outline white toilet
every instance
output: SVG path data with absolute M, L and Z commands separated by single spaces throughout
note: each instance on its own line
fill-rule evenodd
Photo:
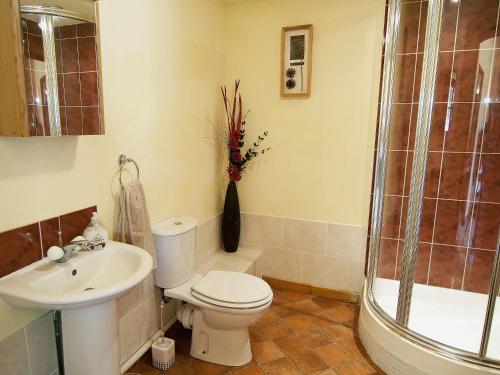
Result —
M 178 300 L 177 317 L 184 327 L 193 329 L 190 355 L 209 362 L 231 366 L 240 366 L 249 362 L 252 358 L 248 330 L 248 326 L 257 321 L 271 304 L 273 296 L 270 286 L 260 278 L 240 272 L 220 271 L 210 271 L 204 275 L 194 273 L 194 264 L 196 220 L 188 217 L 179 217 L 165 220 L 153 228 L 157 258 L 157 268 L 155 272 L 155 284 L 164 289 L 164 295 Z

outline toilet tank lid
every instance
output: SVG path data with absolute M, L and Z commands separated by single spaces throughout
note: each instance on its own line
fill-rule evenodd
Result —
M 181 234 L 189 231 L 196 227 L 197 223 L 197 219 L 190 217 L 172 217 L 163 221 L 156 225 L 152 228 L 153 234 L 159 236 L 173 236 Z

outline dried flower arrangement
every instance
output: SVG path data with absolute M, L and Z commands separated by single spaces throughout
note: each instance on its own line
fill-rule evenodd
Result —
M 224 137 L 228 152 L 229 164 L 227 170 L 229 177 L 231 181 L 239 181 L 244 171 L 251 161 L 258 156 L 268 152 L 272 148 L 260 148 L 261 143 L 264 141 L 268 134 L 267 130 L 261 135 L 260 135 L 250 148 L 245 151 L 244 155 L 241 154 L 245 144 L 245 130 L 244 128 L 249 111 L 243 112 L 242 95 L 238 92 L 240 81 L 235 79 L 234 91 L 232 101 L 228 98 L 226 86 L 221 87 L 227 121 L 227 132 Z

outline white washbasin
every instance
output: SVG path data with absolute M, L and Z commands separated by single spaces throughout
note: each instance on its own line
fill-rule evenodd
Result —
M 114 299 L 142 281 L 151 271 L 153 263 L 150 255 L 144 250 L 134 246 L 112 241 L 108 241 L 105 248 L 101 250 L 74 252 L 66 263 L 57 263 L 47 258 L 43 259 L 0 279 L 0 295 L 8 304 L 19 307 L 53 309 L 58 310 L 75 309 L 94 305 Z

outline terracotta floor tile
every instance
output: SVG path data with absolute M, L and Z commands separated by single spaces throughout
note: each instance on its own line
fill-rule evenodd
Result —
M 268 309 L 259 320 L 259 323 L 266 323 L 275 321 L 280 319 L 282 318 L 271 309 Z
M 320 327 L 334 323 L 338 323 L 337 322 L 328 317 L 322 316 L 320 316 L 320 313 L 324 310 L 319 311 L 308 315 L 309 320 L 315 324 L 316 326 Z
M 318 355 L 311 350 L 303 353 L 295 356 L 290 357 L 291 360 L 300 371 L 304 374 L 308 375 L 327 368 L 328 367 L 318 356 Z
M 306 313 L 311 313 L 322 309 L 322 307 L 316 303 L 313 299 L 307 299 L 299 301 L 298 301 L 291 304 L 289 306 L 295 310 Z
M 299 354 L 305 352 L 309 349 L 299 338 L 296 334 L 292 334 L 273 340 L 281 350 L 284 353 L 288 356 L 298 355 Z
M 363 359 L 368 357 L 368 355 L 362 344 L 359 339 L 360 338 L 355 337 L 353 338 L 349 338 L 342 341 L 342 344 L 349 354 L 352 357 L 356 359 Z
M 340 345 L 336 343 L 335 343 L 313 349 L 325 363 L 330 367 L 334 367 L 352 362 L 352 359 L 344 348 Z
M 313 297 L 309 294 L 306 294 L 297 292 L 289 291 L 280 291 L 280 298 L 281 298 L 288 302 L 295 302 L 303 300 L 311 299 Z
M 288 303 L 286 299 L 282 297 L 282 295 L 280 291 L 274 291 L 273 289 L 273 299 L 272 304 L 273 306 L 278 305 L 280 305 Z
M 352 328 L 339 324 L 335 323 L 321 327 L 322 330 L 332 339 L 336 341 L 342 341 L 348 339 L 352 339 L 354 338 L 354 334 Z
M 321 329 L 313 329 L 315 330 L 305 331 L 297 334 L 300 340 L 307 346 L 311 348 L 316 348 L 314 347 L 323 346 L 332 343 L 332 339 L 327 336 Z
M 257 361 L 253 358 L 252 359 L 252 360 L 246 364 L 245 364 L 241 366 L 231 366 L 230 369 L 231 371 L 235 371 L 236 370 L 258 365 Z
M 347 304 L 340 304 L 326 309 L 322 311 L 317 315 L 328 320 L 342 323 L 345 322 L 353 322 L 355 315 L 355 308 L 346 306 Z
M 281 320 L 261 325 L 266 336 L 272 339 L 277 338 L 288 335 L 293 333 L 293 330 L 282 320 Z
M 229 370 L 228 366 L 221 365 L 203 361 L 198 359 L 194 359 L 193 361 L 193 365 L 196 371 L 196 375 L 218 375 L 223 374 L 229 371 Z
M 268 375 L 301 375 L 300 372 L 293 364 L 288 358 L 284 358 L 271 362 L 267 363 L 263 365 L 264 369 Z
M 317 326 L 309 320 L 306 316 L 307 315 L 297 315 L 284 319 L 287 325 L 296 332 L 301 332 L 317 328 Z
M 313 301 L 322 308 L 324 309 L 332 307 L 337 305 L 342 302 L 340 302 L 332 299 L 321 297 L 313 297 Z
M 314 375 L 338 375 L 336 371 L 332 368 L 330 369 L 328 369 L 317 373 Z
M 260 366 L 256 365 L 257 366 L 252 366 L 236 370 L 232 370 L 231 373 L 231 374 L 236 375 L 265 375 L 264 371 L 262 370 Z
M 363 365 L 362 363 L 358 362 L 352 362 L 352 363 L 345 365 L 340 366 L 335 368 L 335 372 L 336 371 L 338 375 L 369 375 L 376 374 L 377 372 L 370 369 Z
M 256 342 L 263 341 L 267 339 L 267 336 L 265 335 L 263 327 L 260 325 L 253 325 L 255 326 L 250 326 L 249 329 L 250 342 Z
M 281 318 L 285 318 L 301 314 L 301 312 L 297 310 L 296 310 L 291 307 L 287 305 L 279 305 L 275 306 L 271 306 L 271 310 L 281 317 Z
M 284 357 L 284 354 L 276 344 L 275 342 L 268 340 L 259 342 L 252 344 L 252 350 L 253 356 L 256 361 L 260 363 L 264 363 L 276 360 Z

